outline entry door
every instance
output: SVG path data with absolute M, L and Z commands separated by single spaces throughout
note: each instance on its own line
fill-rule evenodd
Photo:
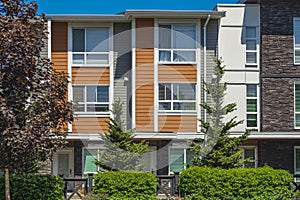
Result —
M 53 173 L 57 175 L 64 175 L 64 178 L 67 178 L 74 177 L 74 157 L 73 150 L 71 149 L 63 149 L 65 150 L 60 150 L 54 154 L 54 157 L 53 162 L 54 160 L 53 167 Z

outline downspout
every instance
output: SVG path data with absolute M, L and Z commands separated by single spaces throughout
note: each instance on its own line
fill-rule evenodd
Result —
M 203 63 L 204 61 L 203 68 L 203 80 L 206 84 L 207 80 L 207 76 L 206 75 L 207 71 L 206 67 L 207 69 L 207 60 L 206 58 L 207 54 L 206 49 L 207 51 L 207 25 L 211 17 L 211 15 L 208 15 L 205 23 L 203 29 L 204 34 L 203 32 L 204 39 L 203 37 L 204 44 L 203 42 L 204 45 L 203 50 Z M 207 101 L 207 96 L 205 90 L 203 94 L 204 102 L 205 104 Z M 206 111 L 204 108 L 204 116 L 203 118 L 206 123 Z M 203 88 L 206 89 L 204 84 Z

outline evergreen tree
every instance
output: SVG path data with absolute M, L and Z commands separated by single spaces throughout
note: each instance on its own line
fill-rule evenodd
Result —
M 241 150 L 237 148 L 242 144 L 243 141 L 247 139 L 249 133 L 247 130 L 242 136 L 231 138 L 229 138 L 229 132 L 230 130 L 243 122 L 243 120 L 237 121 L 235 116 L 228 121 L 224 123 L 224 116 L 236 110 L 236 103 L 231 103 L 224 106 L 224 98 L 226 94 L 227 84 L 222 82 L 222 78 L 224 75 L 224 70 L 225 66 L 222 66 L 222 61 L 217 59 L 214 73 L 216 78 L 210 83 L 205 83 L 205 91 L 211 100 L 211 103 L 204 102 L 201 106 L 207 113 L 207 120 L 201 119 L 201 130 L 204 134 L 204 139 L 198 139 L 194 140 L 191 146 L 191 150 L 196 154 L 192 161 L 193 165 L 200 166 L 228 168 L 233 168 L 242 166 L 243 162 L 241 159 Z
M 105 134 L 101 134 L 101 138 L 102 138 L 104 142 L 105 150 L 100 151 L 100 159 L 95 161 L 96 164 L 100 166 L 101 170 L 141 170 L 143 166 L 140 161 L 141 161 L 142 153 L 148 152 L 148 146 L 145 141 L 137 142 L 133 141 L 133 130 L 126 130 L 124 123 L 121 119 L 122 111 L 122 104 L 120 99 L 114 103 L 113 106 L 112 112 L 114 116 L 114 119 L 110 119 L 109 126 L 109 132 Z

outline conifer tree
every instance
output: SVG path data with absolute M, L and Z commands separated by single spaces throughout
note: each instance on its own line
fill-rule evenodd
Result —
M 229 138 L 229 133 L 231 129 L 243 123 L 243 120 L 239 121 L 236 120 L 236 116 L 232 117 L 228 122 L 224 122 L 224 117 L 228 114 L 236 110 L 236 103 L 231 103 L 224 106 L 224 98 L 226 94 L 227 84 L 222 82 L 222 79 L 224 75 L 224 70 L 225 66 L 222 66 L 222 61 L 217 59 L 214 73 L 215 77 L 212 83 L 205 82 L 205 91 L 211 100 L 211 103 L 205 102 L 200 106 L 207 112 L 207 120 L 201 119 L 201 130 L 204 134 L 204 139 L 198 139 L 194 140 L 191 146 L 191 150 L 195 153 L 195 155 L 192 161 L 193 165 L 200 166 L 215 167 L 226 168 L 224 169 L 239 167 L 245 162 L 241 160 L 241 150 L 238 148 L 241 143 L 248 138 L 249 133 L 247 130 L 242 136 Z
M 133 139 L 133 130 L 126 130 L 124 123 L 121 119 L 122 112 L 122 104 L 120 99 L 114 103 L 113 106 L 112 112 L 114 116 L 114 119 L 111 118 L 109 123 L 109 129 L 108 133 L 100 135 L 104 142 L 105 149 L 100 152 L 99 159 L 94 162 L 101 167 L 99 168 L 104 171 L 105 170 L 113 171 L 118 170 L 140 170 L 144 167 L 141 163 L 142 153 L 148 152 L 148 146 L 145 141 L 135 142 Z

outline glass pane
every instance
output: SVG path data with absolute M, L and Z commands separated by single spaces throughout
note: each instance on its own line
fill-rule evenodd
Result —
M 195 156 L 194 152 L 188 149 L 186 151 L 186 162 L 188 163 L 185 163 L 189 166 L 193 165 L 192 164 L 192 161 L 194 154 Z
M 85 149 L 84 152 L 84 173 L 93 172 L 97 172 L 98 170 L 98 168 L 96 164 L 94 162 L 96 158 L 97 160 L 97 150 L 93 149 Z
M 85 108 L 84 104 L 78 104 L 74 106 L 75 112 L 85 112 Z
M 69 169 L 69 154 L 65 154 L 59 153 L 58 156 L 58 174 L 63 174 L 65 178 L 70 176 Z
M 295 84 L 295 108 L 296 112 L 300 112 L 300 84 Z
M 176 49 L 195 49 L 196 47 L 196 32 L 195 25 L 174 25 L 173 28 L 173 48 Z
M 165 93 L 165 85 L 161 84 L 159 84 L 159 100 L 166 100 Z
M 170 172 L 181 172 L 184 168 L 184 151 L 183 149 L 179 149 L 171 148 L 170 151 Z
M 246 149 L 248 148 L 244 149 L 244 158 L 246 159 L 255 160 L 255 149 L 254 148 L 250 149 Z
M 87 87 L 87 92 L 86 96 L 87 94 L 86 98 L 87 100 L 85 101 L 90 102 L 96 102 L 96 93 L 97 87 L 95 86 L 87 86 L 86 89 Z
M 82 86 L 73 86 L 73 101 L 78 102 L 84 102 L 84 88 L 86 87 Z
M 300 114 L 296 114 L 295 118 L 296 117 L 295 121 L 296 119 L 295 125 L 296 123 L 296 127 L 300 127 Z
M 244 164 L 244 167 L 247 168 L 255 168 L 255 161 L 250 161 L 252 162 L 248 162 Z
M 295 52 L 295 63 L 300 63 L 300 49 L 296 49 Z
M 87 54 L 87 64 L 108 64 L 108 54 Z
M 173 99 L 176 100 L 194 100 L 196 99 L 195 90 L 195 84 L 189 84 L 181 83 L 179 84 L 173 84 Z
M 197 109 L 195 107 L 195 103 L 189 103 L 183 102 L 185 103 L 179 102 L 174 102 L 173 105 L 173 110 L 193 110 Z
M 297 154 L 295 156 L 296 160 L 296 172 L 300 172 L 300 149 L 297 148 L 295 153 Z
M 195 51 L 173 51 L 173 61 L 176 62 L 187 62 L 187 61 L 191 62 L 195 62 L 196 60 L 196 56 Z
M 254 27 L 246 27 L 246 37 L 249 38 L 256 38 L 256 28 Z
M 109 100 L 109 87 L 107 86 L 97 86 L 97 102 L 108 102 Z
M 246 52 L 246 63 L 255 63 L 253 64 L 257 63 L 257 59 L 256 52 Z
M 87 35 L 86 38 L 86 51 L 89 52 L 108 52 L 109 50 L 109 43 L 108 41 L 109 37 L 109 33 L 108 28 L 90 28 L 85 30 Z
M 247 99 L 247 112 L 257 112 L 257 100 L 255 99 Z
M 247 114 L 247 127 L 257 127 L 257 114 Z
M 248 84 L 246 87 L 246 91 L 247 89 L 246 94 L 247 92 L 247 97 L 257 97 L 257 85 L 253 84 Z
M 107 104 L 87 104 L 87 112 L 108 112 L 109 110 L 109 105 Z
M 73 29 L 72 32 L 72 49 L 73 47 L 72 51 L 75 52 L 85 52 L 85 41 L 84 43 L 85 37 L 85 30 L 83 29 Z
M 256 40 L 246 40 L 246 50 L 256 50 Z
M 170 62 L 171 60 L 171 51 L 167 51 L 161 50 L 159 52 L 159 61 L 164 62 Z
M 73 54 L 73 61 L 72 59 L 73 64 L 84 64 L 84 54 Z
M 295 43 L 295 47 L 298 48 L 300 47 L 300 20 L 295 20 L 294 23 L 294 33 Z
M 171 47 L 171 26 L 169 25 L 160 25 L 159 28 L 159 48 L 168 49 L 172 48 Z
M 159 110 L 171 110 L 171 103 L 169 102 L 159 102 Z

